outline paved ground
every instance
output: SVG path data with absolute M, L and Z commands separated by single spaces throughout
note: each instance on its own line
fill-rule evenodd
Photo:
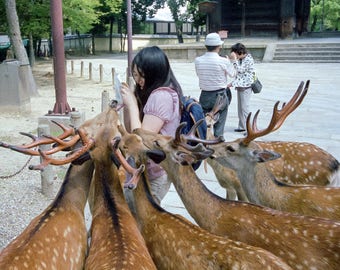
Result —
M 253 94 L 251 100 L 251 109 L 254 113 L 257 109 L 261 110 L 258 120 L 258 127 L 266 127 L 270 120 L 273 107 L 276 101 L 286 102 L 292 97 L 300 82 L 310 80 L 310 86 L 309 91 L 303 102 L 286 120 L 282 127 L 277 131 L 261 139 L 266 140 L 304 141 L 315 144 L 328 151 L 340 161 L 340 127 L 339 123 L 340 109 L 340 63 L 334 63 L 330 64 L 298 63 L 255 63 L 258 76 L 263 84 L 263 91 L 258 95 Z M 195 74 L 193 62 L 171 61 L 171 65 L 177 78 L 183 87 L 184 93 L 198 98 L 200 91 L 198 85 L 198 80 Z M 120 57 L 110 57 L 106 56 L 87 59 L 82 61 L 101 63 L 106 71 L 114 67 L 120 79 L 125 80 L 127 63 L 126 56 Z M 186 211 L 173 186 L 161 204 L 164 208 L 175 213 L 179 213 L 192 220 L 190 216 Z M 232 132 L 237 125 L 236 93 L 234 92 L 233 99 L 229 109 L 227 121 L 225 128 L 225 139 L 232 140 L 237 138 L 243 134 Z M 224 196 L 225 192 L 216 181 L 213 173 L 210 169 L 206 174 L 202 166 L 197 172 L 208 188 L 220 196 Z M 79 60 L 74 60 L 76 67 Z

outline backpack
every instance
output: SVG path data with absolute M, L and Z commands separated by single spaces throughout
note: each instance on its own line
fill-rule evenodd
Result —
M 181 123 L 185 121 L 186 125 L 181 131 L 181 134 L 186 134 L 189 132 L 196 122 L 202 119 L 204 120 L 202 124 L 197 128 L 196 132 L 196 136 L 197 136 L 202 139 L 206 139 L 207 131 L 207 125 L 205 119 L 205 115 L 202 108 L 200 104 L 196 99 L 189 96 L 183 96 L 181 99 L 182 106 L 181 111 Z M 195 171 L 198 169 L 202 161 L 198 161 L 192 165 Z M 197 143 L 189 143 L 194 146 Z

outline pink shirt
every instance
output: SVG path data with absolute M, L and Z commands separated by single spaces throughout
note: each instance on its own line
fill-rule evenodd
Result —
M 143 110 L 144 114 L 152 115 L 158 117 L 164 121 L 164 124 L 160 130 L 160 134 L 175 137 L 176 130 L 179 125 L 181 116 L 179 110 L 179 98 L 177 93 L 172 89 L 168 87 L 161 87 L 156 89 L 151 93 Z M 166 173 L 165 172 L 160 165 L 156 164 L 150 160 L 147 167 L 149 176 L 151 180 L 161 176 Z

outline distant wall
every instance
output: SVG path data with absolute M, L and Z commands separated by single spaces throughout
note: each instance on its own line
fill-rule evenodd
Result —
M 133 50 L 137 50 L 142 47 L 157 45 L 171 45 L 178 44 L 178 38 L 174 35 L 132 35 L 132 46 Z M 109 37 L 95 37 L 95 47 L 96 51 L 101 52 L 109 52 Z M 121 52 L 121 40 L 119 36 L 112 37 L 112 50 L 116 52 Z M 196 38 L 195 36 L 184 36 L 184 43 L 195 42 Z M 123 40 L 123 46 L 125 53 L 127 50 L 127 38 Z

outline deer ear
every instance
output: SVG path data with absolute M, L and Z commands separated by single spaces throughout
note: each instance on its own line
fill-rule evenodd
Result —
M 260 163 L 269 161 L 277 159 L 281 157 L 282 156 L 278 153 L 273 151 L 265 150 L 254 150 L 253 152 L 253 156 L 254 156 L 256 161 Z

